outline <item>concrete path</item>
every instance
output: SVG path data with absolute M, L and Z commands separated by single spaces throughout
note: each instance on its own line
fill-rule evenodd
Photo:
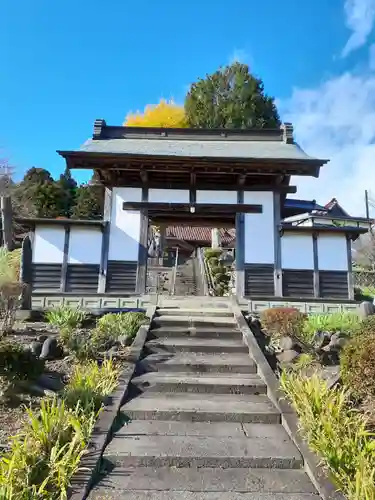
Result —
M 132 382 L 132 396 L 123 407 L 124 424 L 118 430 L 104 452 L 103 476 L 90 494 L 91 500 L 265 500 L 319 500 L 316 490 L 303 470 L 303 459 L 281 425 L 279 413 L 267 396 L 266 386 L 257 373 L 256 365 L 249 355 L 229 309 L 197 309 L 161 308 L 153 323 L 140 367 Z

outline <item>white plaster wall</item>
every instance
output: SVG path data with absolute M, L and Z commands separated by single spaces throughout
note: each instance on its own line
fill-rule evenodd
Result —
M 244 258 L 246 263 L 274 264 L 274 212 L 273 192 L 259 192 L 253 191 L 251 192 L 244 192 L 244 204 L 259 204 L 263 206 L 263 212 L 260 214 L 245 214 L 245 245 Z
M 71 226 L 68 253 L 68 264 L 100 264 L 102 243 L 102 231 L 97 227 L 84 228 Z
M 174 203 L 189 203 L 190 197 L 189 190 L 177 189 L 149 189 L 148 198 L 149 202 Z
M 108 260 L 134 261 L 138 261 L 138 255 L 140 232 L 140 212 L 131 210 L 123 211 L 123 202 L 140 202 L 142 199 L 142 188 L 135 188 L 118 187 L 113 188 L 112 199 L 111 217 L 109 243 L 109 251 Z
M 207 190 L 197 190 L 196 195 L 196 202 L 206 204 L 206 203 L 219 204 L 237 204 L 237 191 L 213 190 L 215 191 Z
M 294 232 L 285 232 L 281 238 L 281 252 L 282 268 L 285 269 L 314 270 L 313 245 L 313 241 L 312 234 L 297 234 Z
M 63 256 L 65 236 L 65 229 L 62 225 L 58 227 L 54 226 L 44 226 L 42 227 L 36 227 L 33 242 L 33 246 L 32 259 L 33 263 L 49 263 L 62 264 L 63 260 Z
M 329 234 L 319 233 L 318 238 L 318 260 L 319 270 L 348 271 L 347 248 L 346 238 L 345 234 Z

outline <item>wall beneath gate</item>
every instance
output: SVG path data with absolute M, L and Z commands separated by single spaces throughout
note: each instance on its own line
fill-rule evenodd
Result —
M 275 290 L 274 272 L 275 268 L 275 226 L 274 193 L 271 191 L 263 192 L 252 191 L 248 192 L 244 192 L 243 204 L 257 204 L 262 205 L 262 213 L 256 214 L 244 214 L 244 292 L 246 296 L 275 296 Z

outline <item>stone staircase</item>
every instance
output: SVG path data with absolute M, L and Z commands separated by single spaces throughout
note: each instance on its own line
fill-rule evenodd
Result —
M 104 452 L 103 475 L 90 493 L 89 499 L 151 500 L 316 500 L 320 498 L 303 469 L 302 457 L 282 426 L 279 412 L 268 398 L 266 385 L 257 373 L 257 366 L 249 356 L 229 306 L 225 308 L 216 308 L 191 310 L 174 307 L 159 309 L 153 322 L 140 366 L 132 381 L 132 393 L 122 409 L 125 424 L 117 431 Z

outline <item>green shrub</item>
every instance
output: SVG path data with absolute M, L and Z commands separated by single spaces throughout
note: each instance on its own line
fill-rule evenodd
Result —
M 45 316 L 47 320 L 50 324 L 59 328 L 68 328 L 72 329 L 80 327 L 87 316 L 86 312 L 78 308 L 73 308 L 66 306 L 61 306 L 46 312 Z
M 213 276 L 215 276 L 221 274 L 225 274 L 226 272 L 226 268 L 220 265 L 219 266 L 215 266 L 211 268 L 211 272 Z
M 299 417 L 302 434 L 306 439 L 311 449 L 319 455 L 324 466 L 328 469 L 335 484 L 345 495 L 348 500 L 369 500 L 375 498 L 374 470 L 375 466 L 375 449 L 372 435 L 367 429 L 367 422 L 365 416 L 351 408 L 349 393 L 345 388 L 339 389 L 330 389 L 325 381 L 316 374 L 308 377 L 296 372 L 291 371 L 282 373 L 280 380 L 281 386 L 294 407 Z
M 38 358 L 29 350 L 16 343 L 12 343 L 4 341 L 0 343 L 0 376 L 1 376 L 11 381 L 14 380 L 24 380 L 36 378 L 43 372 L 44 366 L 44 362 Z
M 140 312 L 127 312 L 129 313 L 106 314 L 97 321 L 97 330 L 108 334 L 112 339 L 113 337 L 116 341 L 120 335 L 124 335 L 132 339 L 134 338 L 140 326 L 146 322 L 146 317 L 144 313 Z
M 207 248 L 204 251 L 204 255 L 207 260 L 209 260 L 212 258 L 217 258 L 217 259 L 221 256 L 222 252 L 222 250 L 221 249 Z
M 342 331 L 349 334 L 354 333 L 359 328 L 360 320 L 358 314 L 351 312 L 338 312 L 340 313 L 310 315 L 307 319 L 304 325 L 304 334 L 312 339 L 314 335 L 317 331 L 334 332 Z
M 209 264 L 211 268 L 214 267 L 218 266 L 219 264 L 219 259 L 217 257 L 213 257 L 209 259 L 208 260 Z
M 355 332 L 358 336 L 362 337 L 375 334 L 375 315 L 372 315 L 365 318 L 359 323 L 357 328 Z
M 224 273 L 219 273 L 221 274 L 217 274 L 215 277 L 216 282 L 219 283 L 228 284 L 230 280 L 230 276 L 229 275 Z
M 271 308 L 262 312 L 261 317 L 261 322 L 263 327 L 270 336 L 290 336 L 300 338 L 302 333 L 304 324 L 307 318 L 307 314 L 301 313 L 297 308 Z
M 351 390 L 354 396 L 362 400 L 368 399 L 375 401 L 375 331 L 366 330 L 362 336 L 360 332 L 344 347 L 340 357 L 341 373 L 343 381 Z
M 66 326 L 60 330 L 60 334 L 59 338 L 60 342 L 65 349 L 74 354 L 77 359 L 82 361 L 94 357 L 92 347 L 91 336 L 91 332 L 87 331 L 68 328 Z

